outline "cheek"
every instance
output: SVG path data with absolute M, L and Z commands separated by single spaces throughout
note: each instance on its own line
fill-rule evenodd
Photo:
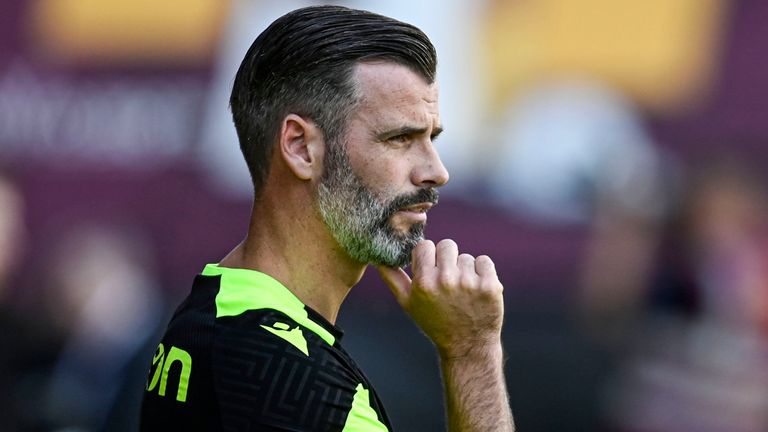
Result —
M 386 195 L 396 195 L 406 189 L 410 180 L 407 159 L 401 156 L 397 157 L 387 156 L 389 157 L 374 157 L 366 158 L 359 170 L 358 174 L 368 187 L 374 190 L 382 192 Z

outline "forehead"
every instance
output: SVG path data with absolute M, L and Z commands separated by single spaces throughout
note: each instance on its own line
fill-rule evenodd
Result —
M 354 116 L 367 123 L 378 124 L 390 124 L 396 126 L 405 123 L 426 127 L 435 127 L 439 125 L 438 88 L 436 83 L 429 84 L 422 76 L 405 66 L 389 62 L 364 62 L 357 65 L 355 69 L 355 77 L 358 87 L 360 98 L 358 109 Z

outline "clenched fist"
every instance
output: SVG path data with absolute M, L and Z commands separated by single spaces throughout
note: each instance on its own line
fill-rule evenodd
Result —
M 503 287 L 497 276 L 494 264 L 490 258 L 484 255 L 476 258 L 468 254 L 459 254 L 457 244 L 451 240 L 442 240 L 436 246 L 431 240 L 422 240 L 415 248 L 412 255 L 412 280 L 404 270 L 386 267 L 377 267 L 380 273 L 402 307 L 434 343 L 443 358 L 455 358 L 462 357 L 475 350 L 495 346 L 500 343 L 500 335 L 503 318 Z

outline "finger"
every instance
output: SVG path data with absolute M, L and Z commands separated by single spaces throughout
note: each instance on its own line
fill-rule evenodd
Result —
M 484 278 L 489 277 L 496 277 L 496 271 L 495 266 L 493 262 L 489 257 L 485 255 L 481 255 L 475 259 L 475 272 L 480 276 Z
M 438 268 L 445 270 L 455 269 L 457 267 L 458 253 L 458 246 L 452 239 L 444 239 L 439 242 L 436 247 L 436 264 Z
M 414 275 L 421 274 L 435 267 L 435 244 L 430 240 L 422 240 L 417 244 L 412 253 L 412 270 Z
M 395 297 L 399 304 L 404 306 L 410 297 L 411 285 L 411 279 L 403 269 L 383 266 L 375 266 L 380 275 Z
M 465 288 L 474 288 L 479 277 L 476 273 L 475 268 L 475 258 L 469 254 L 461 254 L 458 256 L 457 265 L 459 270 L 460 280 L 460 284 Z
M 476 276 L 475 262 L 475 258 L 469 254 L 461 254 L 458 256 L 457 263 L 458 267 L 462 275 Z

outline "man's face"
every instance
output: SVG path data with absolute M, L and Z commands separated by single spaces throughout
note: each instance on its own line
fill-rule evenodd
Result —
M 433 146 L 433 140 L 441 131 L 439 115 L 437 85 L 427 84 L 420 76 L 404 66 L 382 62 L 358 64 L 355 74 L 361 98 L 358 108 L 351 116 L 342 143 L 328 143 L 324 163 L 324 173 L 318 188 L 318 205 L 322 216 L 334 237 L 350 256 L 361 262 L 403 267 L 408 264 L 413 247 L 422 239 L 427 210 L 436 203 L 438 195 L 435 189 L 448 181 L 448 174 Z

